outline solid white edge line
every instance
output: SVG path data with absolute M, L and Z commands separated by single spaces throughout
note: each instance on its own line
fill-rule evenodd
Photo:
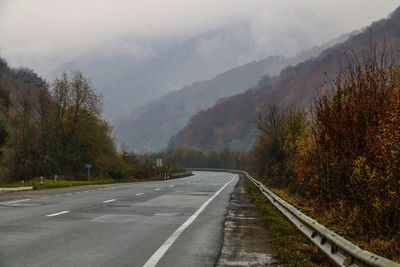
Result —
M 12 201 L 0 203 L 0 205 L 3 204 L 10 204 L 22 202 L 29 201 L 32 199 L 23 199 L 21 200 Z
M 115 199 L 111 199 L 109 200 L 103 201 L 103 203 L 109 203 L 117 200 Z
M 45 216 L 48 217 L 52 217 L 60 215 L 71 212 L 69 211 L 61 211 L 61 212 L 50 214 Z
M 236 176 L 233 178 L 223 186 L 198 209 L 194 214 L 175 231 L 161 246 L 149 259 L 143 266 L 144 267 L 152 267 L 156 266 L 156 265 L 166 252 L 172 245 L 182 233 L 200 214 L 209 204 L 215 197 L 219 195 L 221 191 L 227 187 L 236 177 Z

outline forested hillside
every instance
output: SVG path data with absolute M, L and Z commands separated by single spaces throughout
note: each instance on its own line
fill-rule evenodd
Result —
M 121 142 L 125 142 L 130 149 L 142 151 L 157 151 L 166 147 L 170 138 L 184 128 L 191 117 L 201 110 L 211 107 L 220 98 L 231 96 L 243 92 L 251 87 L 258 86 L 265 86 L 273 81 L 282 69 L 287 66 L 296 64 L 309 58 L 317 56 L 324 50 L 333 45 L 347 40 L 354 32 L 343 35 L 320 46 L 315 46 L 310 49 L 299 52 L 296 56 L 291 57 L 277 56 L 273 56 L 262 60 L 251 62 L 224 72 L 209 80 L 196 82 L 179 90 L 174 91 L 139 108 L 117 123 L 114 122 L 117 139 Z
M 308 106 L 315 95 L 316 91 L 324 81 L 331 79 L 335 76 L 339 62 L 346 60 L 347 54 L 353 51 L 362 57 L 362 52 L 370 50 L 371 42 L 381 43 L 385 40 L 394 47 L 399 47 L 400 41 L 400 9 L 397 9 L 388 19 L 384 19 L 374 23 L 362 32 L 353 36 L 347 41 L 326 50 L 320 54 L 317 58 L 308 60 L 293 67 L 288 67 L 282 71 L 279 77 L 273 84 L 251 89 L 241 94 L 230 97 L 218 102 L 211 108 L 201 112 L 192 117 L 187 126 L 170 140 L 170 146 L 188 145 L 197 147 L 207 150 L 225 147 L 237 149 L 250 149 L 250 144 L 254 143 L 256 137 L 254 119 L 256 114 L 272 104 L 277 103 L 286 105 L 295 104 Z
M 284 57 L 271 57 L 263 60 L 246 64 L 223 73 L 210 80 L 198 82 L 191 85 L 170 93 L 157 100 L 151 102 L 135 111 L 129 118 L 116 124 L 115 128 L 118 140 L 127 144 L 130 149 L 143 151 L 144 150 L 157 151 L 166 147 L 168 143 L 169 138 L 183 128 L 189 120 L 190 116 L 201 110 L 209 107 L 213 105 L 217 99 L 235 94 L 253 85 L 261 77 L 267 73 L 272 75 L 277 73 L 284 64 Z

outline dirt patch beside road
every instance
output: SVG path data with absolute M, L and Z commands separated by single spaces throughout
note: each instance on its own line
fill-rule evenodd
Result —
M 278 266 L 278 262 L 275 258 L 275 253 L 271 244 L 269 235 L 265 228 L 264 224 L 259 217 L 256 207 L 251 202 L 249 191 L 245 184 L 245 178 L 241 177 L 233 193 L 232 193 L 224 228 L 224 238 L 220 256 L 216 266 Z

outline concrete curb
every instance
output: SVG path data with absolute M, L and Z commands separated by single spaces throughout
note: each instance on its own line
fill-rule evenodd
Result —
M 0 193 L 5 193 L 9 192 L 22 191 L 33 190 L 33 187 L 19 187 L 15 188 L 0 188 Z

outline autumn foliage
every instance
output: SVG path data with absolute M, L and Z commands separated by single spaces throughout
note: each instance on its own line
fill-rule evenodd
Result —
M 396 53 L 374 46 L 367 55 L 360 56 L 353 53 L 347 57 L 347 62 L 340 67 L 336 80 L 324 84 L 312 108 L 308 126 L 302 119 L 301 112 L 292 112 L 282 117 L 275 125 L 270 125 L 271 117 L 277 117 L 272 109 L 257 120 L 260 131 L 260 136 L 255 150 L 258 162 L 258 169 L 273 186 L 288 187 L 292 193 L 296 193 L 316 204 L 318 211 L 335 210 L 352 228 L 353 234 L 363 236 L 376 252 L 394 256 L 400 254 L 400 103 L 400 62 Z M 297 121 L 297 130 L 286 130 L 291 121 Z M 281 109 L 280 114 L 287 114 L 287 109 Z M 281 170 L 276 172 L 273 168 Z M 286 152 L 290 148 L 291 153 Z

